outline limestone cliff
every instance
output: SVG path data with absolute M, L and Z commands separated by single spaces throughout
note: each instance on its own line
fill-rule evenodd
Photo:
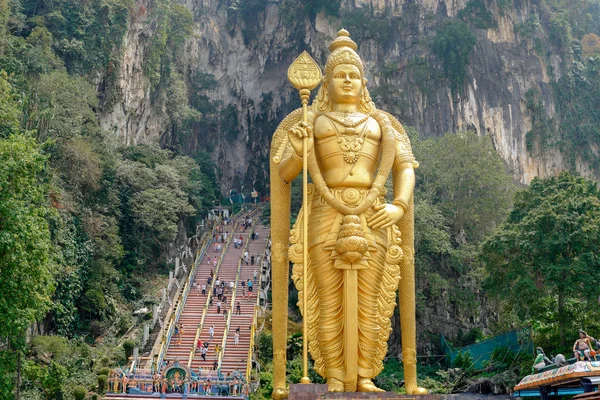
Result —
M 299 100 L 286 78 L 287 66 L 305 48 L 323 65 L 328 53 L 327 46 L 341 26 L 349 30 L 366 65 L 369 88 L 377 106 L 398 116 L 403 123 L 415 127 L 424 137 L 438 137 L 447 132 L 470 130 L 490 137 L 517 181 L 527 185 L 535 176 L 545 177 L 567 168 L 599 177 L 588 161 L 576 154 L 569 160 L 559 146 L 547 146 L 538 136 L 526 134 L 535 130 L 536 118 L 554 123 L 557 107 L 553 86 L 571 65 L 572 57 L 553 50 L 552 37 L 546 35 L 542 41 L 544 26 L 551 24 L 544 0 L 342 0 L 338 11 L 335 1 L 321 3 L 296 0 L 179 0 L 194 15 L 194 35 L 186 41 L 185 50 L 175 69 L 183 76 L 190 106 L 203 115 L 189 123 L 185 131 L 168 116 L 167 95 L 153 89 L 143 67 L 150 53 L 149 44 L 156 33 L 156 22 L 150 11 L 157 0 L 136 0 L 125 41 L 118 85 L 120 96 L 117 102 L 103 111 L 102 124 L 126 143 L 160 142 L 190 155 L 207 152 L 218 167 L 222 193 L 256 181 L 259 189 L 266 190 L 270 138 L 279 121 L 290 111 L 299 106 Z M 455 89 L 440 58 L 431 50 L 436 34 L 448 21 L 466 21 L 475 39 L 464 74 Z M 446 334 L 452 336 L 460 329 L 488 325 L 489 317 L 484 312 L 475 316 L 462 316 L 451 310 L 440 300 L 420 320 L 421 325 L 443 327 Z M 537 30 L 538 37 L 530 33 Z
M 184 0 L 183 4 L 194 13 L 196 34 L 186 43 L 185 62 L 179 67 L 188 79 L 197 72 L 213 75 L 218 85 L 204 94 L 216 107 L 214 120 L 196 123 L 193 136 L 179 141 L 186 154 L 208 149 L 221 172 L 223 191 L 257 179 L 266 182 L 267 145 L 273 128 L 286 112 L 297 106 L 298 102 L 285 77 L 288 64 L 303 49 L 309 50 L 317 60 L 324 62 L 327 52 L 326 47 L 339 28 L 345 26 L 359 44 L 359 51 L 367 66 L 369 86 L 378 107 L 391 111 L 426 136 L 439 136 L 447 132 L 469 129 L 492 137 L 495 146 L 520 182 L 527 183 L 535 176 L 547 176 L 564 168 L 563 156 L 557 149 L 527 150 L 526 135 L 532 125 L 524 94 L 533 88 L 538 90 L 547 115 L 552 118 L 556 109 L 550 85 L 553 78 L 546 72 L 552 67 L 555 80 L 561 75 L 562 61 L 556 55 L 547 60 L 534 51 L 532 39 L 517 34 L 517 27 L 526 23 L 541 10 L 537 1 L 519 0 L 501 8 L 496 1 L 486 0 L 485 5 L 495 22 L 487 29 L 474 28 L 477 39 L 471 54 L 464 83 L 454 98 L 447 81 L 441 75 L 440 63 L 428 46 L 437 27 L 466 8 L 467 0 L 392 0 L 344 1 L 339 12 L 340 17 L 328 16 L 321 11 L 312 18 L 310 14 L 289 15 L 303 8 L 293 8 L 295 1 L 203 0 Z M 152 20 L 146 15 L 153 2 L 137 0 L 125 41 L 119 85 L 123 98 L 103 115 L 103 126 L 116 132 L 124 142 L 133 143 L 162 140 L 171 143 L 173 133 L 163 99 L 151 99 L 149 79 L 142 72 L 149 39 L 154 34 Z M 578 159 L 577 170 L 589 175 L 588 167 Z M 224 119 L 228 119 L 230 133 L 223 132 Z

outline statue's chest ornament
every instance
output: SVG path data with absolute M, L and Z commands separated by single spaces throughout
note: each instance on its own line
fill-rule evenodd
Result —
M 360 134 L 357 134 L 356 127 L 368 121 L 369 115 L 357 113 L 342 114 L 342 117 L 338 116 L 333 113 L 325 114 L 329 120 L 337 123 L 345 128 L 344 132 L 344 136 L 341 135 L 336 124 L 331 124 L 335 131 L 340 149 L 344 152 L 343 158 L 347 163 L 352 164 L 358 160 L 360 152 L 364 144 L 368 124 L 365 124 Z

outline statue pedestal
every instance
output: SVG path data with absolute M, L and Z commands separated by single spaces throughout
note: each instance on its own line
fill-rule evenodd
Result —
M 289 387 L 289 391 L 288 400 L 316 400 L 339 399 L 369 399 L 410 400 L 441 400 L 443 396 L 438 394 L 418 395 L 402 395 L 391 392 L 368 393 L 356 392 L 341 392 L 334 393 L 327 392 L 327 384 L 291 384 Z
M 289 391 L 288 400 L 313 400 L 320 399 L 322 395 L 327 394 L 327 384 L 291 384 L 289 387 Z

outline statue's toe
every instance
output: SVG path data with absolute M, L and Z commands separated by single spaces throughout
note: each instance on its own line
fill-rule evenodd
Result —
M 334 378 L 329 378 L 327 379 L 328 391 L 331 392 L 343 392 L 344 390 L 344 384 L 341 380 Z
M 361 379 L 360 379 L 357 385 L 357 391 L 360 392 L 385 392 L 385 390 L 379 388 L 373 383 L 371 379 L 363 378 Z

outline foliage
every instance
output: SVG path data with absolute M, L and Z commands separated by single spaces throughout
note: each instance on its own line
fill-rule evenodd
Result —
M 600 6 L 595 1 L 575 0 L 567 2 L 543 0 L 538 13 L 532 14 L 525 23 L 516 26 L 516 31 L 527 43 L 531 43 L 540 58 L 547 66 L 547 73 L 551 78 L 553 102 L 556 106 L 556 112 L 553 116 L 549 111 L 549 106 L 540 94 L 545 88 L 531 88 L 525 95 L 526 104 L 532 120 L 532 129 L 527 133 L 526 142 L 528 151 L 535 157 L 551 147 L 559 150 L 568 164 L 570 170 L 576 170 L 576 165 L 582 161 L 596 172 L 600 169 L 600 163 L 593 149 L 598 146 L 598 124 L 600 116 L 596 105 L 600 96 L 600 62 L 598 57 L 594 56 L 598 37 L 600 22 Z M 556 71 L 551 59 L 560 59 L 560 71 Z
M 257 391 L 250 394 L 250 399 L 254 400 L 265 399 L 270 399 L 273 389 L 273 383 L 272 364 L 264 366 L 263 370 L 259 374 L 260 385 Z
M 20 132 L 20 111 L 17 104 L 18 98 L 13 87 L 8 80 L 8 77 L 3 70 L 0 74 L 0 117 L 0 138 L 7 138 L 13 134 L 16 134 Z
M 593 56 L 600 55 L 600 37 L 593 33 L 588 33 L 582 38 L 581 42 L 583 54 L 585 56 Z
M 469 0 L 464 8 L 458 12 L 457 17 L 477 29 L 488 29 L 497 27 L 497 22 L 491 12 L 486 7 L 484 0 Z
M 473 366 L 473 361 L 471 356 L 469 352 L 464 352 L 464 353 L 459 351 L 454 360 L 452 364 L 453 369 L 454 368 L 460 368 L 466 370 L 471 369 Z
M 98 106 L 97 93 L 94 87 L 82 77 L 72 76 L 63 71 L 56 71 L 49 74 L 41 75 L 34 88 L 37 102 L 30 107 L 46 109 L 50 112 L 46 120 L 38 121 L 33 120 L 27 121 L 28 125 L 38 129 L 39 140 L 44 141 L 49 138 L 64 140 L 72 139 L 78 135 L 93 133 L 97 128 L 97 117 L 94 111 Z
M 37 318 L 42 317 L 49 306 L 49 297 L 53 289 L 53 277 L 51 272 L 53 268 L 51 239 L 47 220 L 50 210 L 46 201 L 48 187 L 44 180 L 47 157 L 41 154 L 41 149 L 30 135 L 23 133 L 0 138 L 0 226 L 0 290 L 2 297 L 0 304 L 0 313 L 3 318 L 0 328 L 0 342 L 12 347 L 22 338 L 28 325 Z M 2 98 L 0 104 L 4 103 L 8 99 Z
M 222 109 L 220 113 L 221 128 L 225 133 L 225 138 L 229 141 L 233 142 L 237 139 L 240 130 L 240 126 L 238 118 L 238 112 L 234 104 L 229 104 Z
M 513 4 L 513 0 L 498 0 L 497 3 L 500 13 L 501 16 L 504 16 L 506 12 Z
M 107 375 L 98 375 L 97 381 L 98 387 L 98 392 L 103 393 L 104 393 L 107 387 L 108 377 Z
M 129 359 L 133 354 L 133 350 L 135 346 L 135 343 L 131 340 L 125 340 L 122 344 L 125 354 L 126 359 Z
M 114 368 L 123 358 L 122 350 L 118 346 L 114 337 L 105 337 L 105 342 L 92 347 L 78 340 L 70 340 L 57 336 L 34 336 L 32 340 L 32 345 L 29 350 L 29 357 L 22 365 L 22 392 L 28 393 L 26 398 L 39 399 L 54 399 L 59 398 L 72 399 L 76 396 L 78 391 L 85 393 L 96 388 L 96 375 L 92 370 L 107 361 Z
M 422 93 L 427 94 L 431 91 L 431 75 L 430 66 L 428 60 L 422 57 L 417 57 L 417 58 L 410 60 L 406 68 L 407 72 L 415 84 L 420 89 Z
M 323 12 L 325 16 L 329 16 L 336 17 L 340 15 L 341 0 L 336 0 L 325 2 L 314 0 L 303 1 L 295 0 L 284 0 L 283 4 L 280 7 L 280 12 L 283 20 L 287 23 L 291 18 L 295 18 L 299 20 L 305 20 L 307 19 L 313 23 L 315 21 L 317 14 Z M 295 14 L 289 14 L 293 10 Z
M 493 230 L 494 226 L 501 221 L 509 209 L 514 189 L 510 176 L 506 172 L 503 161 L 493 148 L 488 138 L 483 138 L 471 133 L 447 134 L 439 140 L 424 140 L 414 147 L 422 164 L 418 174 L 418 190 L 431 200 L 434 205 L 439 205 L 449 224 L 452 237 L 460 243 L 479 241 Z
M 216 186 L 213 165 L 202 159 L 202 168 L 191 159 L 168 151 L 131 146 L 118 147 L 109 135 L 100 128 L 97 114 L 106 103 L 107 87 L 119 69 L 120 48 L 132 0 L 110 0 L 37 2 L 25 0 L 10 2 L 11 9 L 0 10 L 9 14 L 10 28 L 0 40 L 0 70 L 0 86 L 0 258 L 4 300 L 0 304 L 5 322 L 0 329 L 0 398 L 11 398 L 18 355 L 25 355 L 24 330 L 35 319 L 44 320 L 45 329 L 68 337 L 96 337 L 131 326 L 127 313 L 130 302 L 141 298 L 145 279 L 156 274 L 176 233 L 186 228 L 195 233 L 195 224 L 212 204 Z M 41 358 L 33 362 L 31 380 L 24 379 L 22 389 L 35 398 L 46 380 L 52 391 L 70 398 L 78 384 L 94 389 L 96 376 L 72 360 L 73 354 L 60 355 L 61 350 L 41 351 L 40 340 L 35 339 L 29 357 Z M 187 108 L 187 90 L 180 73 L 169 74 L 163 89 L 164 101 L 174 125 L 185 119 L 198 118 L 198 113 Z M 188 34 L 191 21 L 189 11 L 175 5 L 170 11 L 169 56 L 181 48 Z M 112 353 L 98 357 L 99 365 L 112 365 L 125 355 Z M 121 173 L 132 164 L 137 167 L 141 180 L 126 180 Z M 80 73 L 93 75 L 95 83 L 91 84 Z M 61 348 L 60 340 L 51 346 L 47 343 L 42 346 Z M 61 367 L 69 371 L 65 384 Z M 101 102 L 95 85 L 101 87 Z M 58 366 L 50 366 L 49 356 Z M 79 355 L 80 363 L 88 356 Z M 129 158 L 140 159 L 139 165 Z
M 573 171 L 579 157 L 590 164 L 595 171 L 600 171 L 600 161 L 595 150 L 600 144 L 600 111 L 597 106 L 600 99 L 600 57 L 588 58 L 585 62 L 575 62 L 571 71 L 553 84 L 554 94 L 556 100 L 557 112 L 560 122 L 558 144 Z
M 399 384 L 404 378 L 404 373 L 403 364 L 399 360 L 395 358 L 391 358 L 384 362 L 384 368 L 382 372 L 374 379 L 374 382 L 378 387 L 387 391 L 397 391 L 400 389 Z
M 75 400 L 85 400 L 86 397 L 88 392 L 86 388 L 82 386 L 78 386 L 73 389 L 73 396 Z
M 401 32 L 410 25 L 411 21 L 418 17 L 415 12 L 411 14 L 408 10 L 403 16 L 396 16 L 391 10 L 387 9 L 378 12 L 371 5 L 349 9 L 346 9 L 341 12 L 342 26 L 351 32 L 353 38 L 360 45 L 363 41 L 370 40 L 375 41 L 384 48 L 388 47 L 393 43 L 392 38 L 402 34 Z M 414 11 L 419 11 L 417 7 Z
M 183 5 L 166 0 L 159 0 L 155 2 L 150 18 L 154 20 L 156 25 L 150 44 L 146 51 L 146 60 L 144 64 L 144 72 L 149 78 L 152 85 L 152 89 L 155 95 L 161 86 L 166 88 L 172 78 L 171 74 L 179 57 L 182 55 L 183 45 L 186 39 L 193 34 L 193 16 L 189 10 Z
M 566 332 L 574 332 L 585 324 L 589 327 L 594 318 L 588 318 L 599 293 L 595 285 L 587 284 L 598 279 L 596 272 L 600 261 L 596 253 L 600 232 L 597 222 L 600 217 L 600 195 L 596 183 L 563 172 L 559 177 L 533 180 L 529 189 L 523 190 L 516 195 L 514 207 L 504 224 L 483 244 L 482 257 L 489 275 L 485 285 L 488 293 L 511 307 L 515 316 L 523 322 L 531 322 L 546 332 L 542 345 L 557 346 L 559 337 L 561 346 L 565 346 Z
M 50 35 L 54 46 L 70 72 L 84 73 L 94 69 L 115 69 L 114 64 L 119 59 L 122 40 L 126 31 L 129 11 L 133 4 L 133 0 L 95 0 L 87 2 L 83 2 L 76 0 L 63 0 L 51 2 L 40 2 L 32 0 L 21 0 L 22 12 L 35 27 L 45 28 Z
M 450 20 L 440 27 L 437 31 L 432 43 L 432 51 L 441 61 L 445 76 L 449 80 L 451 91 L 455 97 L 462 89 L 468 66 L 471 52 L 475 46 L 476 38 L 463 21 L 455 20 Z
M 260 33 L 260 24 L 257 23 L 265 12 L 268 2 L 261 0 L 234 0 L 228 9 L 228 18 L 229 22 L 233 22 L 234 18 L 239 17 L 243 23 L 242 28 L 242 33 L 245 45 L 249 46 L 252 42 Z
M 482 295 L 480 289 L 485 274 L 481 263 L 477 256 L 479 243 L 502 221 L 509 209 L 514 186 L 499 155 L 494 151 L 488 139 L 468 133 L 460 133 L 437 139 L 420 140 L 413 134 L 411 138 L 413 149 L 420 166 L 416 172 L 417 180 L 415 198 L 415 254 L 417 317 L 421 316 L 428 307 L 437 307 L 438 302 L 446 304 L 455 319 L 465 319 L 478 313 Z
M 531 130 L 526 133 L 526 147 L 530 154 L 537 154 L 536 148 L 539 152 L 550 147 L 551 141 L 556 129 L 555 128 L 554 123 L 547 115 L 545 111 L 544 106 L 540 98 L 540 93 L 535 89 L 530 89 L 525 94 L 526 106 L 531 116 Z

